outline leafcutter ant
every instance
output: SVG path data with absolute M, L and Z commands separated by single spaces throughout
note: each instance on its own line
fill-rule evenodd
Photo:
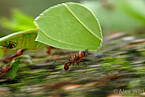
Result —
M 21 49 L 19 50 L 14 54 L 2 60 L 1 61 L 5 63 L 7 63 L 11 61 L 13 59 L 21 55 L 22 55 L 25 50 L 26 49 Z
M 7 45 L 3 46 L 4 48 L 4 53 L 5 53 L 7 57 L 9 56 L 7 52 L 7 49 L 11 49 L 16 47 L 17 43 L 15 42 L 9 41 L 8 45 L 6 41 L 5 44 Z
M 9 65 L 4 65 L 4 66 L 0 68 L 0 78 L 4 78 L 4 77 L 8 71 L 9 71 L 10 67 Z
M 17 43 L 15 42 L 9 41 L 9 44 L 3 47 L 8 48 L 10 48 L 11 49 L 16 47 Z
M 1 68 L 0 72 L 2 73 L 6 73 L 10 68 L 10 66 L 9 65 L 5 65 L 2 67 Z
M 76 56 L 76 53 L 73 59 L 72 57 L 68 62 L 64 63 L 64 68 L 66 71 L 69 70 L 69 66 L 73 65 L 71 64 L 75 65 L 75 62 L 78 66 L 80 62 L 85 62 L 81 60 L 82 58 L 86 56 L 85 52 L 87 51 L 79 51 Z

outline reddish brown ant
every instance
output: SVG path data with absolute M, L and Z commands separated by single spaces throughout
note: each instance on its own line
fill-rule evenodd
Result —
M 10 67 L 9 65 L 4 65 L 4 66 L 0 68 L 0 78 L 5 78 L 2 76 L 5 76 L 8 71 L 9 71 Z
M 12 59 L 21 55 L 22 55 L 25 49 L 21 49 L 19 50 L 13 55 L 9 57 L 8 58 L 12 60 Z
M 17 44 L 15 42 L 9 41 L 9 44 L 7 44 L 7 41 L 6 43 L 7 45 L 2 47 L 6 47 L 4 48 L 4 52 L 8 58 L 8 56 L 9 56 L 7 52 L 7 49 L 11 49 L 16 47 Z
M 9 44 L 3 47 L 10 48 L 11 49 L 16 47 L 16 43 L 11 41 L 9 41 Z
M 7 63 L 11 61 L 13 59 L 23 54 L 24 50 L 25 49 L 21 49 L 19 50 L 14 54 L 10 56 L 5 59 L 1 60 L 2 62 Z
M 2 67 L 1 68 L 0 72 L 2 73 L 6 73 L 10 68 L 10 66 L 9 65 L 5 65 Z
M 23 54 L 24 50 L 23 48 L 23 50 L 19 50 L 14 54 L 9 57 L 8 57 L 4 59 L 0 60 L 1 61 L 5 63 L 7 63 L 11 61 L 13 61 L 11 60 Z M 5 76 L 8 71 L 9 71 L 10 67 L 9 65 L 4 65 L 4 66 L 0 68 L 0 78 L 6 78 L 3 76 Z
M 68 62 L 64 63 L 64 68 L 66 71 L 69 70 L 69 65 L 70 67 L 73 63 L 74 66 L 75 62 L 78 66 L 80 62 L 84 62 L 80 60 L 84 57 L 85 57 L 85 52 L 84 51 L 80 51 L 77 53 L 78 54 L 73 57 L 75 58 L 71 58 Z

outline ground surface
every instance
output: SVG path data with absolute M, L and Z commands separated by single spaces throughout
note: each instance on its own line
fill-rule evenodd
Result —
M 5 79 L 0 79 L 0 97 L 63 97 L 61 96 L 70 97 L 114 97 L 118 95 L 117 97 L 125 97 L 129 96 L 132 97 L 136 96 L 137 97 L 145 95 L 145 65 L 145 40 L 142 35 L 130 35 L 123 33 L 116 33 L 108 36 L 103 39 L 105 39 L 101 49 L 97 52 L 93 52 L 83 59 L 87 62 L 82 63 L 78 66 L 76 65 L 71 67 L 69 71 L 64 71 L 62 63 L 67 62 L 69 54 L 75 52 L 70 52 L 62 50 L 58 50 L 55 54 L 50 56 L 46 55 L 43 55 L 44 51 L 42 50 L 32 54 L 28 52 L 24 54 L 30 54 L 32 57 L 33 64 L 27 63 L 21 63 L 20 67 L 16 77 L 13 81 Z M 134 92 L 134 88 L 138 93 Z

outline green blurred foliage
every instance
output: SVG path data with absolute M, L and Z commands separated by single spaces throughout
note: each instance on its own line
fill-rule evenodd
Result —
M 99 20 L 101 24 L 103 29 L 105 32 L 124 31 L 130 31 L 140 27 L 144 26 L 145 22 L 144 17 L 145 19 L 145 4 L 143 0 L 99 0 L 95 0 L 93 1 L 82 1 L 81 3 L 88 7 L 89 8 L 94 12 L 96 16 Z
M 128 85 L 128 88 L 135 88 L 139 86 L 140 86 L 141 82 L 142 81 L 138 79 L 136 80 L 130 81 Z
M 33 22 L 33 18 L 23 13 L 19 10 L 17 9 L 13 9 L 12 12 L 12 16 L 10 21 L 8 18 L 4 17 L 0 19 L 0 25 L 5 28 L 9 29 L 13 31 L 21 31 L 25 30 L 34 29 L 36 28 Z
M 143 0 L 128 0 L 124 2 L 124 0 L 122 1 L 120 0 L 119 5 L 120 3 L 120 6 L 124 12 L 127 12 L 125 13 L 136 19 L 143 23 L 145 26 L 145 1 Z

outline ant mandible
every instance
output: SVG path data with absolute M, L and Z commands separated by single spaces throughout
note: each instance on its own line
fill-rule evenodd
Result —
M 84 57 L 85 57 L 86 53 L 85 55 L 85 51 L 79 51 L 76 56 L 76 53 L 73 59 L 72 57 L 68 62 L 64 63 L 64 68 L 66 71 L 69 70 L 69 66 L 73 65 L 71 64 L 75 65 L 75 62 L 78 66 L 80 62 L 84 62 L 80 60 Z

